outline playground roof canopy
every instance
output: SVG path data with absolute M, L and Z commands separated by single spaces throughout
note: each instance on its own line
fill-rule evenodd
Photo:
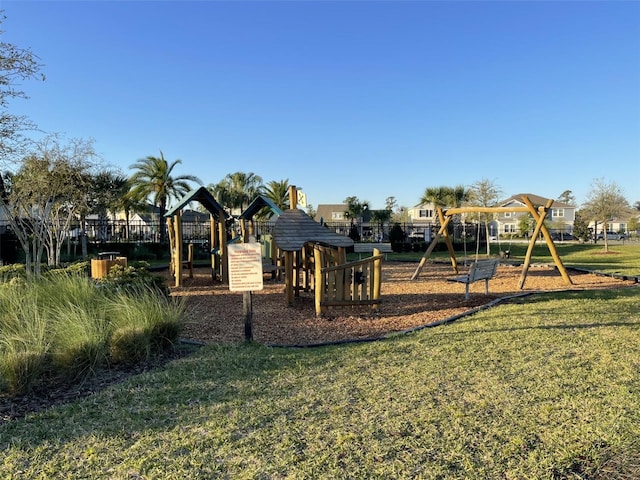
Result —
M 224 209 L 215 199 L 211 193 L 203 186 L 194 189 L 189 192 L 173 207 L 165 214 L 165 217 L 170 217 L 174 215 L 192 201 L 198 201 L 216 220 L 220 220 L 220 214 L 222 213 L 225 219 L 229 218 L 229 214 Z
M 282 210 L 270 199 L 262 195 L 258 195 L 251 203 L 241 214 L 239 218 L 247 220 L 251 219 L 255 214 L 259 212 L 262 208 L 267 207 L 273 212 L 275 216 L 279 216 L 282 214 Z
M 287 209 L 277 219 L 273 230 L 273 234 L 275 242 L 280 249 L 284 251 L 300 251 L 305 243 L 316 242 L 327 246 L 338 247 L 348 247 L 354 244 L 351 238 L 337 234 L 316 222 L 304 212 L 299 209 Z

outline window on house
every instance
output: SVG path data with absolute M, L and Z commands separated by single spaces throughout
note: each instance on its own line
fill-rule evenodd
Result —
M 512 216 L 512 212 L 504 212 L 504 217 L 506 218 L 510 218 Z
M 564 217 L 564 210 L 563 208 L 560 208 L 556 209 L 552 209 L 552 217 Z
M 427 209 L 420 209 L 419 212 L 419 217 L 422 218 L 429 218 L 433 217 L 433 210 Z
M 344 217 L 344 212 L 332 212 L 332 220 L 342 220 Z
M 517 229 L 515 224 L 504 224 L 504 233 L 516 233 Z

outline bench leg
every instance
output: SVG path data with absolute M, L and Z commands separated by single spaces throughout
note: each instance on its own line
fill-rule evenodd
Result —
M 489 279 L 485 279 L 485 295 L 488 295 L 489 294 L 488 285 Z
M 465 300 L 469 300 L 469 283 L 466 283 L 465 286 Z

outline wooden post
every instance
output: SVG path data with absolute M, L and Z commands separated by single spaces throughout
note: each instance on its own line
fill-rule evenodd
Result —
M 226 230 L 225 215 L 224 210 L 220 210 L 219 215 L 219 227 L 218 231 L 219 237 L 219 246 L 220 264 L 222 279 L 222 283 L 228 284 L 229 279 L 228 276 L 228 254 L 227 249 Z
M 284 261 L 285 275 L 285 294 L 287 303 L 290 307 L 294 305 L 294 287 L 293 283 L 294 259 L 294 252 L 290 251 L 285 251 Z
M 457 275 L 458 269 L 457 261 L 451 240 L 449 237 L 448 230 L 445 228 L 443 231 L 443 236 L 448 249 L 453 270 Z M 441 224 L 448 224 L 452 217 L 450 216 L 445 217 L 445 216 L 441 207 L 437 207 L 437 211 Z
M 242 241 L 245 242 L 248 237 L 248 234 L 246 226 L 246 220 L 243 218 L 241 218 L 240 221 Z
M 252 320 L 253 316 L 252 299 L 252 291 L 243 291 L 243 307 L 244 323 L 245 341 L 249 342 L 253 340 L 252 333 Z
M 543 223 L 548 211 L 553 203 L 553 199 L 549 199 L 544 207 L 537 211 L 527 196 L 522 196 L 523 200 L 532 216 L 536 221 L 536 226 L 532 235 L 527 251 L 520 280 L 518 286 L 519 289 L 523 289 L 530 264 L 532 253 L 538 233 L 542 232 L 555 264 L 566 283 L 572 285 L 573 283 L 565 268 L 561 259 L 558 254 L 552 239 L 546 227 Z
M 171 275 L 174 275 L 175 271 L 175 254 L 174 247 L 175 243 L 174 236 L 174 231 L 173 222 L 170 216 L 167 220 L 167 227 L 169 243 L 170 251 L 170 261 L 169 270 Z
M 441 234 L 446 228 L 448 224 L 451 219 L 451 216 L 445 214 L 445 219 L 440 228 L 434 237 L 431 243 L 423 255 L 418 266 L 415 271 L 410 280 L 415 280 L 419 275 L 426 262 L 433 251 Z
M 374 260 L 373 277 L 373 291 L 372 300 L 379 301 L 381 294 L 381 279 L 382 275 L 381 271 L 382 265 L 382 258 L 377 258 Z M 379 249 L 374 248 L 373 253 L 374 256 L 378 256 L 382 254 Z M 378 307 L 378 303 L 377 302 L 372 305 L 372 309 L 377 311 Z
M 215 278 L 217 264 L 216 266 L 216 256 L 213 252 L 216 245 L 216 221 L 214 216 L 210 213 L 210 260 L 211 262 L 212 276 L 214 280 Z
M 182 226 L 181 215 L 179 211 L 175 215 L 175 220 L 174 225 L 175 231 L 174 235 L 175 243 L 175 286 L 178 287 L 182 285 L 182 258 L 183 254 L 182 235 Z
M 315 308 L 316 315 L 319 316 L 322 314 L 322 303 L 324 292 L 325 287 L 322 278 L 322 256 L 320 248 L 314 248 L 314 286 Z

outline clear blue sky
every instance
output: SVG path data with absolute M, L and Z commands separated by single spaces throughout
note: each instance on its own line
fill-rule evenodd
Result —
M 92 138 L 104 160 L 130 174 L 129 166 L 139 159 L 163 151 L 168 160 L 182 159 L 179 173 L 198 175 L 206 184 L 219 182 L 226 174 L 238 171 L 258 173 L 266 181 L 287 179 L 304 190 L 311 204 L 341 203 L 348 195 L 370 202 L 372 208 L 384 208 L 385 197 L 394 196 L 403 207 L 417 204 L 426 187 L 467 185 L 484 178 L 494 181 L 507 197 L 519 193 L 531 193 L 553 198 L 570 189 L 582 204 L 596 177 L 619 184 L 630 203 L 640 200 L 640 1 L 581 2 L 343 1 L 108 1 L 54 1 L 0 0 L 5 16 L 3 40 L 32 50 L 43 62 L 46 81 L 23 84 L 31 99 L 11 103 L 12 111 L 29 116 L 43 131 L 64 133 L 68 137 Z

